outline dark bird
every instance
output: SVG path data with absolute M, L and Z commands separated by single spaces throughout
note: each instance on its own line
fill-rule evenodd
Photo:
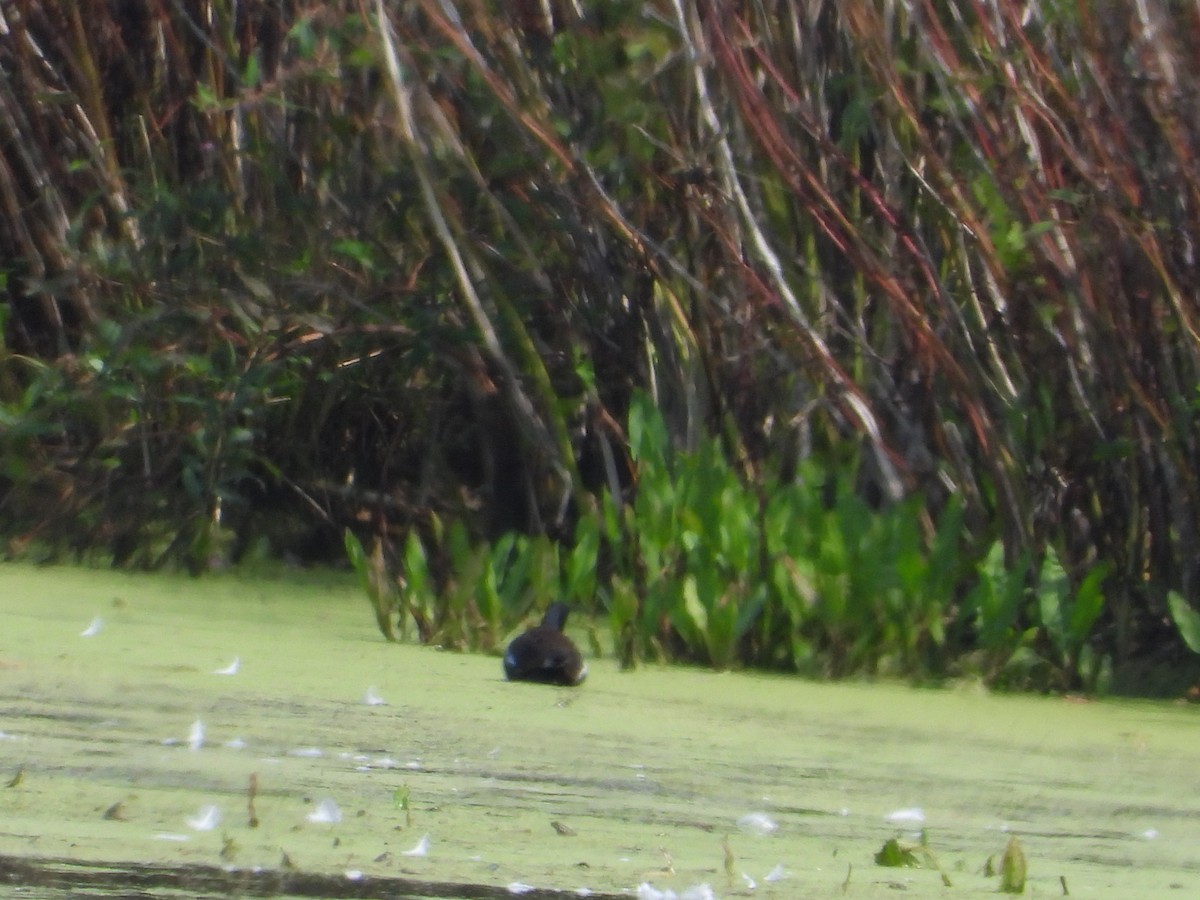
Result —
M 504 657 L 505 676 L 512 681 L 521 680 L 568 686 L 579 685 L 587 675 L 587 668 L 577 647 L 563 632 L 570 608 L 562 601 L 551 603 L 539 625 L 531 628 L 511 642 Z

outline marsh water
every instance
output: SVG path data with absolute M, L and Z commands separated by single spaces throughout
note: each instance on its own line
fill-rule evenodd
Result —
M 333 574 L 191 579 L 2 564 L 0 585 L 0 878 L 10 896 L 558 897 L 579 895 L 706 896 L 809 897 L 994 896 L 999 882 L 984 869 L 1016 834 L 1027 856 L 1030 895 L 1114 898 L 1200 894 L 1199 710 L 1177 704 L 994 696 L 973 688 L 926 690 L 879 684 L 816 684 L 795 678 L 658 667 L 622 674 L 612 660 L 590 660 L 588 682 L 578 690 L 505 683 L 498 658 L 384 643 L 354 582 Z M 921 829 L 942 870 L 877 867 L 873 856 L 889 838 L 915 839 Z

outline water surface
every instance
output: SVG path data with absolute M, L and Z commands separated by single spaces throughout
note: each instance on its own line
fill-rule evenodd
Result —
M 198 580 L 4 564 L 0 573 L 0 877 L 15 885 L 45 880 L 29 897 L 86 889 L 88 896 L 130 896 L 135 884 L 158 885 L 149 895 L 510 896 L 509 887 L 532 886 L 528 898 L 632 892 L 643 882 L 664 893 L 707 883 L 716 896 L 794 897 L 995 896 L 997 880 L 984 875 L 985 862 L 1017 834 L 1029 859 L 1029 894 L 1105 898 L 1196 895 L 1200 888 L 1200 807 L 1194 784 L 1200 761 L 1195 709 L 1174 704 L 992 696 L 976 690 L 919 690 L 897 685 L 816 684 L 793 678 L 669 668 L 620 673 L 611 660 L 590 660 L 588 682 L 579 690 L 508 684 L 497 659 L 384 643 L 354 582 L 327 573 L 251 579 L 228 574 Z M 931 847 L 953 888 L 936 871 L 878 868 L 873 855 L 891 836 L 914 837 L 918 809 Z M 312 821 L 323 799 L 336 803 L 340 822 Z M 217 807 L 220 823 L 206 831 L 193 829 L 209 806 Z M 247 787 L 256 781 L 252 827 Z M 776 826 L 766 834 L 751 833 L 753 823 Z

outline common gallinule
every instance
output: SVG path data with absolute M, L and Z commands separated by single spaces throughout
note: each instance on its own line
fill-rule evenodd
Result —
M 562 601 L 555 601 L 546 611 L 540 625 L 531 628 L 511 642 L 504 657 L 504 668 L 507 679 L 571 686 L 580 684 L 587 675 L 587 668 L 577 647 L 563 632 L 570 608 Z

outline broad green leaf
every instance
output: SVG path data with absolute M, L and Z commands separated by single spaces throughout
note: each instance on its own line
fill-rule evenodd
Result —
M 423 598 L 429 587 L 429 574 L 425 549 L 417 532 L 414 528 L 408 534 L 403 555 L 404 561 L 404 575 L 407 591 L 410 596 L 416 598 Z
M 1023 850 L 1017 837 L 1013 836 L 1009 841 L 1001 859 L 1000 870 L 1001 881 L 999 891 L 1006 893 L 1019 894 L 1024 892 L 1027 873 L 1027 863 Z
M 1042 624 L 1056 647 L 1060 650 L 1066 650 L 1069 643 L 1068 623 L 1069 619 L 1070 587 L 1066 573 L 1059 560 L 1056 551 L 1051 547 L 1046 550 L 1036 590 L 1036 594 Z
M 1069 638 L 1075 646 L 1083 643 L 1089 635 L 1096 620 L 1104 608 L 1103 584 L 1111 569 L 1111 564 L 1101 563 L 1090 570 L 1075 593 L 1071 610 L 1069 626 Z
M 1191 606 L 1179 592 L 1171 590 L 1168 594 L 1167 599 L 1171 617 L 1182 639 L 1193 652 L 1200 653 L 1200 613 Z
M 696 577 L 690 574 L 683 579 L 682 596 L 684 603 L 684 611 L 696 630 L 697 635 L 704 635 L 708 627 L 708 614 L 704 604 L 700 599 Z
M 896 838 L 891 838 L 883 844 L 880 850 L 876 852 L 874 859 L 876 865 L 883 867 L 901 867 L 918 868 L 921 864 L 918 854 L 920 846 L 902 841 Z

